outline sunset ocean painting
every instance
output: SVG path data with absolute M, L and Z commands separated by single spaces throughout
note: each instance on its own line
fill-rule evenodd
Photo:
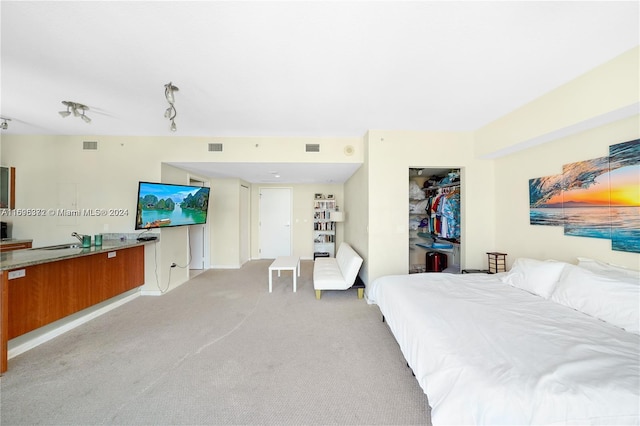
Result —
M 640 253 L 640 139 L 610 146 L 610 169 L 612 240 L 612 250 Z
M 564 210 L 564 227 L 565 235 L 580 236 L 585 237 L 611 239 L 610 195 L 609 164 L 609 156 L 600 158 L 564 165 L 562 177 L 563 183 L 563 191 L 559 200 Z M 556 202 L 556 198 L 551 198 L 550 203 Z
M 529 180 L 530 210 L 530 225 L 564 226 L 566 235 L 596 238 L 612 239 L 612 250 L 640 253 L 640 139 L 610 146 L 610 156 L 563 165 L 563 174 L 533 179 Z
M 551 176 L 532 179 L 529 182 L 530 214 L 530 225 L 564 226 L 564 218 L 562 202 L 562 175 Z M 552 204 L 548 201 L 552 199 L 556 200 Z

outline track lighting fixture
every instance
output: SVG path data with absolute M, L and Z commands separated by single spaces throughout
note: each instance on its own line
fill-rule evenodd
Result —
M 2 122 L 0 124 L 0 129 L 4 130 L 8 129 L 8 121 L 11 121 L 11 119 L 9 118 L 0 117 L 0 119 Z
M 91 123 L 91 119 L 84 113 L 90 108 L 88 106 L 78 103 L 70 101 L 61 101 L 67 107 L 67 111 L 59 111 L 59 113 L 63 118 L 68 116 L 72 114 L 76 117 L 80 117 L 81 119 L 87 123 Z
M 170 82 L 167 84 L 165 84 L 165 95 L 166 99 L 170 106 L 166 110 L 164 116 L 171 121 L 170 130 L 174 133 L 177 129 L 175 122 L 175 117 L 177 116 L 177 112 L 174 103 L 175 101 L 174 92 L 180 90 Z

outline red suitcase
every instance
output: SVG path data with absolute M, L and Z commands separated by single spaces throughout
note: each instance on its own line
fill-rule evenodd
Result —
M 443 253 L 437 252 L 426 252 L 426 272 L 441 272 L 447 268 L 447 255 Z

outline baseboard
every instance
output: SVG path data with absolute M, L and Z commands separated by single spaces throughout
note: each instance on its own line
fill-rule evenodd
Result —
M 241 265 L 213 265 L 209 268 L 212 269 L 240 269 L 241 267 Z
M 141 290 L 140 293 L 141 296 L 161 296 L 163 293 L 159 290 Z
M 50 324 L 13 339 L 8 342 L 8 358 L 10 359 L 54 338 L 110 311 L 125 304 L 141 295 L 140 289 L 136 289 L 112 299 L 74 314 Z

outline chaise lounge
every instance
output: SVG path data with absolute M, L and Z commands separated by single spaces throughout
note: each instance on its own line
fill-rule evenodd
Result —
M 335 258 L 322 257 L 315 260 L 313 274 L 313 280 L 317 300 L 321 298 L 322 290 L 345 290 L 353 287 L 362 264 L 363 260 L 348 243 L 341 243 L 336 254 Z M 358 298 L 362 298 L 364 290 L 363 286 L 358 287 Z

